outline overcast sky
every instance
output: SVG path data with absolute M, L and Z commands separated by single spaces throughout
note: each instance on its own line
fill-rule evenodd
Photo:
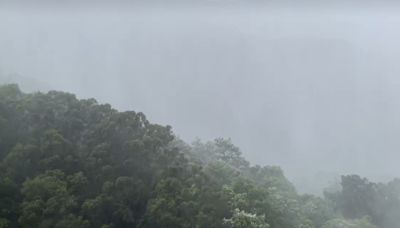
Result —
M 178 136 L 188 141 L 198 138 L 231 137 L 251 162 L 263 165 L 281 165 L 291 176 L 299 170 L 306 172 L 358 173 L 372 177 L 400 176 L 400 73 L 400 8 L 387 2 L 362 4 L 356 1 L 351 4 L 329 4 L 308 2 L 304 7 L 300 4 L 266 4 L 224 0 L 210 1 L 200 6 L 191 2 L 169 4 L 102 4 L 68 5 L 46 4 L 26 6 L 4 4 L 0 9 L 0 75 L 19 75 L 39 87 L 75 92 L 80 98 L 94 97 L 101 102 L 108 102 L 118 109 L 143 111 L 152 122 L 171 125 Z

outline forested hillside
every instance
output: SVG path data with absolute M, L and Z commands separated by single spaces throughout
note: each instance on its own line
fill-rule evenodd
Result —
M 0 86 L 0 228 L 11 227 L 53 227 L 122 228 L 129 227 L 152 228 L 299 228 L 398 228 L 400 215 L 400 179 L 386 184 L 374 183 L 355 175 L 343 176 L 340 190 L 326 192 L 323 198 L 310 195 L 299 195 L 279 167 L 267 166 L 253 166 L 242 157 L 240 150 L 229 140 L 222 138 L 207 142 L 198 141 L 189 144 L 175 137 L 170 127 L 150 123 L 143 113 L 117 111 L 107 104 L 98 104 L 94 99 L 78 100 L 73 94 L 52 91 L 45 94 L 39 93 L 26 94 L 20 91 L 17 85 Z

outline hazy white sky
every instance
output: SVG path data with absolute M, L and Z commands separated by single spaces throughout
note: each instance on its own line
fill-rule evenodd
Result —
M 122 110 L 131 109 L 144 112 L 152 122 L 172 125 L 176 134 L 189 142 L 195 138 L 231 137 L 251 161 L 260 164 L 281 164 L 290 174 L 298 170 L 308 171 L 311 166 L 316 169 L 341 173 L 353 172 L 376 177 L 382 175 L 398 176 L 400 171 L 397 162 L 400 157 L 400 63 L 400 8 L 387 2 L 379 3 L 329 4 L 309 1 L 306 6 L 289 4 L 245 4 L 239 1 L 208 2 L 204 6 L 188 3 L 138 5 L 134 4 L 119 4 L 67 6 L 42 4 L 37 6 L 5 5 L 0 10 L 0 71 L 3 75 L 18 74 L 46 88 L 71 91 L 81 97 L 95 97 L 101 102 L 107 102 Z

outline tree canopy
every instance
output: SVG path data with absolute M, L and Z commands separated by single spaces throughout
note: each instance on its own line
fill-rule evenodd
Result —
M 131 111 L 119 112 L 107 104 L 99 104 L 93 99 L 78 100 L 75 95 L 63 92 L 33 93 L 27 94 L 20 91 L 17 85 L 5 85 L 0 87 L 0 228 L 13 227 L 48 227 L 123 228 L 127 227 L 150 228 L 160 227 L 167 228 L 308 228 L 398 228 L 400 213 L 400 180 L 395 180 L 387 184 L 373 183 L 356 175 L 342 176 L 342 190 L 334 192 L 326 192 L 324 197 L 298 194 L 279 167 L 271 166 L 252 166 L 242 155 L 241 151 L 228 139 L 219 138 L 208 142 L 196 141 L 190 145 L 175 137 L 171 127 L 150 123 L 143 113 Z

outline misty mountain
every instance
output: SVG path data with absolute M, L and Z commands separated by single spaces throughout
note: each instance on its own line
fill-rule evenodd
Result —
M 300 191 L 322 192 L 322 187 L 344 174 L 356 173 L 376 181 L 387 181 L 399 175 L 397 162 L 399 143 L 397 136 L 400 130 L 398 91 L 400 69 L 397 60 L 400 56 L 398 7 L 395 2 L 337 1 L 250 1 L 223 1 L 187 1 L 142 3 L 138 1 L 106 2 L 95 4 L 90 1 L 47 2 L 23 3 L 17 1 L 13 4 L 3 1 L 0 10 L 0 70 L 5 75 L 23 75 L 10 79 L 6 78 L 3 82 L 17 82 L 26 91 L 54 89 L 73 92 L 80 98 L 96 97 L 100 102 L 110 103 L 118 110 L 136 110 L 144 112 L 149 120 L 174 127 L 175 134 L 189 143 L 196 139 L 231 138 L 244 152 L 245 157 L 254 164 L 281 166 Z M 318 184 L 312 181 L 316 179 L 331 180 Z

